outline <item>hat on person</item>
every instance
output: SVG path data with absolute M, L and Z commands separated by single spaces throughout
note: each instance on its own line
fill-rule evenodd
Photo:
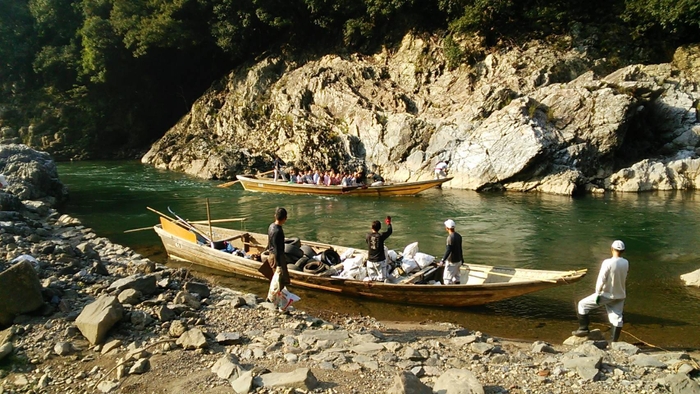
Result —
M 448 228 L 454 229 L 456 225 L 454 221 L 451 219 L 449 219 L 444 222 L 445 227 Z
M 615 240 L 612 244 L 612 249 L 619 251 L 624 251 L 625 249 L 625 244 L 620 240 Z

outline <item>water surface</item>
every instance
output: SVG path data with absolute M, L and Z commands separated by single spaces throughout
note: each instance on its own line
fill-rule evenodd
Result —
M 272 220 L 275 207 L 285 206 L 290 214 L 284 231 L 289 236 L 366 249 L 364 239 L 372 220 L 382 220 L 387 214 L 393 217 L 394 231 L 386 246 L 398 250 L 418 240 L 420 251 L 435 255 L 443 254 L 446 235 L 442 223 L 449 218 L 454 219 L 464 239 L 465 260 L 475 263 L 513 267 L 564 270 L 589 269 L 589 275 L 576 284 L 543 291 L 490 305 L 460 310 L 395 305 L 341 297 L 313 291 L 297 291 L 303 298 L 297 307 L 311 311 L 326 309 L 352 314 L 369 315 L 382 320 L 448 321 L 501 337 L 562 341 L 576 328 L 574 302 L 593 291 L 600 262 L 609 256 L 609 245 L 615 239 L 622 239 L 627 246 L 626 257 L 630 260 L 624 330 L 644 341 L 667 348 L 700 348 L 700 289 L 683 287 L 679 275 L 700 268 L 700 252 L 697 242 L 700 230 L 700 192 L 664 192 L 637 194 L 614 194 L 576 198 L 516 193 L 481 193 L 446 189 L 433 189 L 415 196 L 386 198 L 342 196 L 332 197 L 281 195 L 246 192 L 238 185 L 225 189 L 215 187 L 218 183 L 160 170 L 134 162 L 80 162 L 59 164 L 59 175 L 70 191 L 70 200 L 62 210 L 79 218 L 100 235 L 127 246 L 156 261 L 167 262 L 167 257 L 154 231 L 123 233 L 128 229 L 152 226 L 159 219 L 147 206 L 168 214 L 168 206 L 179 215 L 190 220 L 206 220 L 208 199 L 212 219 L 246 217 L 248 221 L 230 226 L 264 233 Z M 201 273 L 223 285 L 264 294 L 267 285 L 248 279 Z M 603 311 L 593 316 L 594 328 L 608 329 Z M 621 339 L 633 342 L 638 341 L 624 332 Z

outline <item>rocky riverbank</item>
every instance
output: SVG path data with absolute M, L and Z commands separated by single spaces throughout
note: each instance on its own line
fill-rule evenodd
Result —
M 622 342 L 608 345 L 596 330 L 590 338 L 570 338 L 562 344 L 505 341 L 477 331 L 478 327 L 460 327 L 445 323 L 395 324 L 358 316 L 327 315 L 315 317 L 297 309 L 283 315 L 257 295 L 205 284 L 183 269 L 172 269 L 149 261 L 128 248 L 110 242 L 76 220 L 57 211 L 48 201 L 17 199 L 0 210 L 0 318 L 5 329 L 0 333 L 0 393 L 69 393 L 116 392 L 129 393 L 559 393 L 700 393 L 696 353 L 657 351 Z M 9 173 L 10 182 L 17 182 L 17 173 Z M 3 202 L 14 195 L 2 192 Z
M 679 47 L 670 63 L 626 66 L 615 70 L 609 59 L 593 58 L 583 45 L 561 50 L 541 41 L 482 54 L 481 60 L 452 69 L 445 58 L 440 38 L 407 34 L 399 46 L 372 54 L 329 55 L 301 60 L 272 55 L 235 70 L 212 86 L 192 107 L 190 111 L 159 140 L 141 160 L 145 163 L 210 179 L 230 179 L 239 173 L 270 170 L 275 154 L 298 169 L 377 170 L 389 181 L 429 180 L 438 161 L 450 160 L 449 174 L 455 178 L 444 187 L 479 190 L 534 191 L 568 195 L 587 192 L 695 189 L 700 185 L 700 91 L 699 84 L 700 46 Z M 479 48 L 479 44 L 464 38 L 462 48 Z

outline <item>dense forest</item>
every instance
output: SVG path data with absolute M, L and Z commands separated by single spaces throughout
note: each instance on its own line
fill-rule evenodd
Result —
M 479 37 L 486 51 L 535 39 L 551 40 L 554 45 L 583 46 L 616 67 L 631 63 L 668 61 L 676 46 L 697 41 L 700 36 L 700 1 L 691 0 L 451 0 L 0 0 L 0 127 L 4 141 L 10 138 L 51 151 L 57 159 L 125 157 L 138 155 L 178 120 L 213 82 L 238 65 L 270 52 L 302 58 L 327 53 L 370 52 L 397 44 L 405 33 L 432 34 L 444 38 L 443 51 L 452 68 L 480 60 L 480 54 L 464 50 L 458 42 L 465 37 Z M 556 40 L 564 35 L 571 40 Z

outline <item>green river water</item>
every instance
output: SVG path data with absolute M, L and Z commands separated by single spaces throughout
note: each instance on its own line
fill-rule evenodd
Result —
M 127 246 L 156 261 L 170 264 L 157 236 L 151 230 L 127 233 L 123 230 L 150 226 L 157 223 L 158 216 L 147 210 L 147 206 L 167 214 L 169 206 L 179 215 L 190 220 L 206 219 L 206 202 L 208 198 L 212 219 L 246 217 L 245 229 L 265 233 L 277 206 L 285 206 L 289 212 L 285 235 L 365 249 L 364 238 L 372 221 L 392 215 L 395 231 L 386 243 L 389 248 L 399 250 L 418 240 L 420 251 L 435 255 L 443 254 L 446 235 L 442 223 L 448 218 L 454 219 L 464 239 L 465 261 L 490 265 L 557 270 L 589 269 L 589 273 L 581 282 L 484 306 L 458 310 L 387 304 L 295 289 L 302 299 L 296 306 L 310 312 L 325 310 L 375 317 L 380 320 L 421 321 L 447 321 L 500 337 L 561 342 L 576 328 L 575 301 L 592 292 L 601 261 L 609 256 L 609 245 L 615 239 L 622 239 L 627 245 L 626 255 L 630 263 L 622 340 L 635 343 L 640 340 L 666 348 L 700 348 L 700 289 L 684 287 L 678 276 L 700 268 L 700 192 L 665 192 L 577 197 L 511 193 L 480 193 L 458 190 L 434 189 L 412 197 L 321 197 L 302 195 L 282 195 L 245 192 L 239 184 L 227 189 L 215 187 L 219 182 L 201 180 L 177 173 L 162 171 L 134 162 L 79 162 L 58 164 L 60 180 L 70 189 L 70 200 L 61 210 L 80 219 L 100 235 Z M 254 280 L 200 271 L 201 275 L 218 284 L 263 295 L 267 292 L 266 284 Z M 593 328 L 609 330 L 602 310 L 593 316 Z

